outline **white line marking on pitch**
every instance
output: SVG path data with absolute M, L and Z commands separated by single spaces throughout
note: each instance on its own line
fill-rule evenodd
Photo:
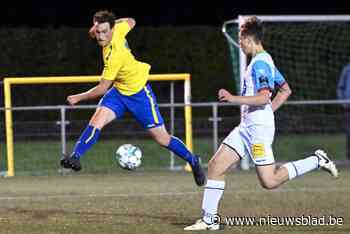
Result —
M 110 197 L 145 197 L 168 196 L 173 196 L 196 195 L 201 195 L 203 191 L 194 191 L 190 192 L 176 192 L 154 193 L 137 193 L 115 194 L 110 193 L 108 194 L 101 194 L 97 193 L 93 194 L 72 194 L 50 195 L 42 195 L 34 194 L 26 196 L 0 196 L 0 200 L 33 200 L 56 199 L 79 198 L 87 198 Z M 350 192 L 350 188 L 346 187 L 338 188 L 313 188 L 293 189 L 289 188 L 283 189 L 278 189 L 270 191 L 265 190 L 261 189 L 253 190 L 246 190 L 226 191 L 226 193 L 234 194 L 259 193 L 285 193 L 294 192 L 298 193 L 311 192 L 325 193 L 330 192 Z

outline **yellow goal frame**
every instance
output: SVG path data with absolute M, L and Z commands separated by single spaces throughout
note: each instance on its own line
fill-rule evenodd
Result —
M 67 83 L 86 83 L 99 82 L 101 78 L 100 76 L 54 76 L 50 77 L 12 77 L 4 78 L 4 90 L 5 112 L 6 140 L 7 152 L 7 175 L 5 176 L 11 177 L 15 175 L 14 168 L 14 150 L 13 127 L 11 89 L 11 85 L 40 84 Z M 192 122 L 191 92 L 191 79 L 190 74 L 186 73 L 181 73 L 177 74 L 153 74 L 149 76 L 149 81 L 169 81 L 184 80 L 184 101 L 185 105 L 184 109 L 185 113 L 185 138 L 186 144 L 189 150 L 193 151 Z

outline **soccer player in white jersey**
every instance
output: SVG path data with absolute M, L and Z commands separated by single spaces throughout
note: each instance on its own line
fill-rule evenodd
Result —
M 241 96 L 233 95 L 224 89 L 219 90 L 218 95 L 219 100 L 239 104 L 241 107 L 241 122 L 226 138 L 208 164 L 208 178 L 203 195 L 202 206 L 203 217 L 194 224 L 185 228 L 185 230 L 217 230 L 221 228 L 217 218 L 218 206 L 223 194 L 225 186 L 225 172 L 234 165 L 238 164 L 241 158 L 246 157 L 250 157 L 255 164 L 258 177 L 263 188 L 268 189 L 273 189 L 278 187 L 287 181 L 316 169 L 321 168 L 329 172 L 332 176 L 337 177 L 338 173 L 336 166 L 327 156 L 323 150 L 316 150 L 314 154 L 304 159 L 287 163 L 280 167 L 276 167 L 272 149 L 272 145 L 275 131 L 274 117 L 274 113 L 287 99 L 291 93 L 291 90 L 284 78 L 275 66 L 271 57 L 264 49 L 262 43 L 263 29 L 262 22 L 255 16 L 245 18 L 245 20 L 240 28 L 239 37 L 240 47 L 246 55 L 251 57 L 250 63 L 246 70 L 241 90 Z M 279 90 L 271 102 L 271 93 L 274 89 Z

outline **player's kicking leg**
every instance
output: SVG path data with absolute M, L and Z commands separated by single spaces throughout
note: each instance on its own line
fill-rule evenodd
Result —
M 287 163 L 287 164 L 282 165 L 287 169 L 289 180 L 290 180 L 298 176 L 300 176 L 319 168 L 329 173 L 334 177 L 338 177 L 338 171 L 336 166 L 334 162 L 329 158 L 327 154 L 324 150 L 318 149 L 310 156 L 304 159 Z
M 173 152 L 180 157 L 187 161 L 191 167 L 193 175 L 195 182 L 198 186 L 202 186 L 205 184 L 206 178 L 204 171 L 201 165 L 201 161 L 199 156 L 197 155 L 192 154 L 185 145 L 180 139 L 174 136 L 169 136 L 169 141 L 167 145 L 165 145 L 167 149 L 168 149 Z M 167 134 L 166 130 L 164 134 Z
M 60 165 L 65 168 L 70 168 L 75 171 L 80 171 L 82 168 L 80 162 L 80 158 L 96 143 L 98 139 L 100 134 L 100 130 L 107 124 L 113 120 L 116 116 L 114 112 L 110 109 L 105 107 L 98 107 L 95 113 L 92 117 L 88 125 L 85 129 L 76 143 L 72 153 L 71 153 L 70 157 L 63 156 L 60 161 Z
M 151 135 L 156 141 L 156 142 L 165 147 L 189 163 L 192 169 L 193 176 L 195 181 L 198 186 L 201 186 L 205 184 L 206 178 L 205 174 L 202 168 L 200 160 L 200 157 L 191 153 L 180 139 L 174 136 L 169 135 L 164 126 L 165 125 L 161 125 L 161 126 L 156 127 L 148 129 L 148 130 Z
M 325 170 L 333 176 L 338 178 L 338 171 L 334 162 L 328 157 L 326 152 L 322 150 L 316 150 L 312 155 L 304 159 L 299 160 L 290 162 L 287 163 L 278 168 L 276 168 L 275 164 L 269 165 L 256 165 L 257 174 L 261 184 L 264 188 L 269 189 L 273 189 L 278 187 L 287 181 L 303 175 L 319 168 Z

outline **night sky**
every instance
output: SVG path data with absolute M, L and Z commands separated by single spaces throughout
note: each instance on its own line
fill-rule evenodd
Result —
M 99 3 L 87 3 L 87 1 L 74 1 L 59 0 L 57 1 L 29 1 L 14 5 L 1 7 L 0 22 L 0 26 L 4 26 L 57 27 L 63 26 L 82 27 L 87 27 L 91 22 L 92 15 L 96 10 L 105 9 L 113 10 L 118 17 L 134 17 L 139 25 L 152 26 L 161 26 L 168 25 L 172 26 L 193 25 L 205 25 L 220 26 L 225 21 L 235 18 L 240 14 L 350 14 L 350 8 L 345 6 L 347 1 L 302 1 L 296 0 L 292 1 L 282 0 L 267 1 L 262 0 L 220 1 L 210 1 L 210 3 L 199 3 L 202 1 L 186 1 L 182 0 L 174 1 L 142 1 L 138 0 L 130 1 L 99 1 Z

